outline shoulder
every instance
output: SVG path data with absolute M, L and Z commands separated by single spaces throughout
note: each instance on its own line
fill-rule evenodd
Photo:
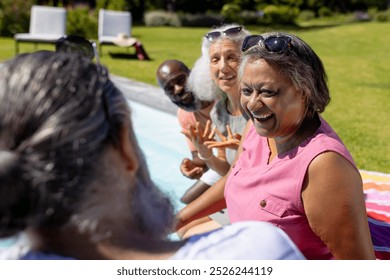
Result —
M 313 156 L 309 164 L 307 172 L 308 172 L 309 177 L 321 179 L 321 175 L 325 181 L 340 180 L 347 178 L 347 180 L 351 180 L 353 178 L 361 179 L 355 163 L 349 151 L 332 127 L 320 116 L 321 124 L 314 138 L 313 145 L 311 145 Z M 340 179 L 337 175 L 340 175 Z
M 332 166 L 336 163 L 333 161 L 338 161 L 335 165 L 340 164 L 349 167 L 351 167 L 357 170 L 357 168 L 352 156 L 345 145 L 337 134 L 325 120 L 321 116 L 320 118 L 321 124 L 313 136 L 310 137 L 305 140 L 298 149 L 299 151 L 306 160 L 308 165 L 314 167 L 319 165 L 323 172 L 324 168 L 325 167 L 321 165 L 329 164 Z
M 185 109 L 178 108 L 177 113 L 178 118 L 183 118 L 191 116 L 195 115 L 192 113 L 194 112 L 190 112 L 183 110 Z
M 310 178 L 309 185 L 315 185 L 317 189 L 318 187 L 324 185 L 324 191 L 328 191 L 332 190 L 339 192 L 346 189 L 349 186 L 356 186 L 359 191 L 362 186 L 362 180 L 358 170 L 354 163 L 344 156 L 336 151 L 327 150 L 315 157 L 309 165 L 307 171 L 307 177 Z
M 179 108 L 177 112 L 177 117 L 180 123 L 189 123 L 196 122 L 194 113 L 193 112 L 189 112 L 184 110 L 180 108 Z
M 344 155 L 348 155 L 349 157 L 349 152 L 348 150 L 339 136 L 333 128 L 320 116 L 320 120 L 321 124 L 314 136 L 314 140 L 318 141 L 317 145 L 326 149 L 332 150 L 340 153 Z
M 261 259 L 265 260 L 288 259 L 305 259 L 300 252 L 286 234 L 282 230 L 271 224 L 263 222 L 251 222 L 241 222 L 232 224 L 206 234 L 197 235 L 190 238 L 184 246 L 177 253 L 174 257 L 176 259 L 228 259 L 232 260 L 237 259 Z
M 320 116 L 321 125 L 313 139 L 308 145 L 309 149 L 305 149 L 308 162 L 303 190 L 303 198 L 308 204 L 306 197 L 310 197 L 310 200 L 324 202 L 326 198 L 333 200 L 335 196 L 342 197 L 343 192 L 347 198 L 352 192 L 361 191 L 362 186 L 362 182 L 360 174 L 352 157 L 347 148 L 337 134 L 324 119 Z

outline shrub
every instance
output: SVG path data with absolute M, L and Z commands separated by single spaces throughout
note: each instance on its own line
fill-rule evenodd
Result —
M 332 16 L 332 12 L 331 9 L 330 9 L 327 7 L 324 6 L 320 8 L 319 7 L 318 14 L 321 17 L 328 17 Z
M 390 10 L 387 10 L 385 11 L 376 12 L 378 13 L 375 15 L 375 20 L 379 22 L 386 22 L 390 21 Z
M 216 25 L 220 25 L 223 21 L 223 16 L 209 13 L 207 14 L 200 14 L 180 13 L 168 12 L 160 10 L 158 11 L 153 11 L 145 13 L 144 20 L 146 26 L 176 26 L 199 27 L 208 27 Z
M 29 30 L 30 12 L 33 1 L 29 0 L 2 0 L 0 3 L 0 36 L 9 37 L 13 36 L 16 33 L 28 32 Z
M 354 14 L 355 21 L 370 21 L 371 19 L 370 15 L 369 14 L 369 13 L 361 11 L 355 11 Z
M 98 26 L 98 20 L 96 15 L 90 14 L 88 8 L 77 8 L 70 10 L 68 10 L 67 15 L 67 34 L 72 35 L 76 35 L 81 36 L 87 38 L 97 38 Z
M 223 17 L 220 15 L 214 14 L 208 13 L 210 14 L 198 14 L 180 13 L 179 15 L 181 23 L 182 26 L 193 27 L 205 27 L 218 26 L 222 24 L 223 22 Z
M 286 5 L 281 5 L 277 6 L 273 5 L 269 5 L 264 7 L 263 12 L 264 10 L 264 16 L 262 20 L 263 23 L 268 24 L 295 24 L 295 19 L 298 17 L 299 13 L 299 9 L 295 7 L 291 7 Z
M 256 25 L 260 23 L 261 23 L 264 13 L 262 12 L 256 11 L 242 10 L 244 11 L 240 12 L 240 19 L 241 19 L 240 23 L 241 23 L 244 25 Z
M 315 12 L 310 10 L 303 10 L 299 13 L 298 18 L 298 20 L 301 21 L 309 21 L 314 19 L 315 17 Z
M 372 7 L 373 8 L 369 8 L 367 11 L 367 12 L 371 19 L 374 19 L 378 11 L 378 8 Z
M 232 22 L 242 22 L 240 15 L 241 10 L 240 6 L 236 4 L 231 3 L 229 4 L 225 4 L 222 8 L 220 13 L 227 21 Z
M 96 1 L 96 10 L 103 8 L 103 9 L 121 11 L 125 11 L 129 10 L 129 8 L 126 0 L 122 0 L 108 1 L 110 0 L 101 1 L 97 0 L 99 1 Z
M 177 14 L 175 13 L 158 10 L 156 11 L 146 12 L 144 16 L 144 21 L 146 26 L 181 26 L 181 23 L 179 18 Z

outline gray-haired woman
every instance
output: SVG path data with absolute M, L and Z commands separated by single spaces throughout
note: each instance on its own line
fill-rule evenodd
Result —
M 205 162 L 208 167 L 219 173 L 222 177 L 216 184 L 226 181 L 226 174 L 234 160 L 244 127 L 245 127 L 247 120 L 242 112 L 240 102 L 240 94 L 238 84 L 238 69 L 241 58 L 241 46 L 243 41 L 250 33 L 242 26 L 235 24 L 229 24 L 211 30 L 203 36 L 202 47 L 202 58 L 203 64 L 208 63 L 209 67 L 207 74 L 211 76 L 212 83 L 220 89 L 221 96 L 217 96 L 218 100 L 211 111 L 210 116 L 211 121 L 204 127 L 199 126 L 190 128 L 185 135 L 191 138 L 197 149 L 199 158 Z M 212 228 L 217 227 L 221 224 L 228 224 L 229 220 L 225 209 L 222 214 L 218 211 L 209 213 L 213 221 L 211 221 L 207 218 L 195 221 L 180 230 L 181 235 L 186 236 Z M 204 198 L 201 196 L 189 204 L 179 213 L 182 220 L 187 216 L 191 216 L 192 210 L 197 208 L 197 205 L 204 203 Z M 207 97 L 208 92 L 204 92 L 204 82 L 198 80 L 190 75 L 189 81 L 192 83 L 193 92 L 198 95 L 206 95 Z M 212 127 L 215 127 L 220 134 L 216 135 L 216 141 L 212 140 Z M 212 148 L 218 148 L 218 152 L 214 154 Z M 210 80 L 206 78 L 202 80 Z

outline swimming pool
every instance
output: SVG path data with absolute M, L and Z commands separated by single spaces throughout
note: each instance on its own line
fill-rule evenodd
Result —
M 177 209 L 181 208 L 185 205 L 180 202 L 181 195 L 195 182 L 182 175 L 179 169 L 181 161 L 185 157 L 192 157 L 187 146 L 184 135 L 180 133 L 181 129 L 176 116 L 147 106 L 133 101 L 129 101 L 129 105 L 132 111 L 132 118 L 135 132 L 140 145 L 145 155 L 152 178 L 159 188 L 169 195 L 172 199 Z
M 181 162 L 184 157 L 192 157 L 187 146 L 184 135 L 180 133 L 181 129 L 176 116 L 177 108 L 165 95 L 162 88 L 117 76 L 112 75 L 111 79 L 122 92 L 126 98 L 132 110 L 132 118 L 134 125 L 134 129 L 142 149 L 146 157 L 152 178 L 159 187 L 171 197 L 178 210 L 185 205 L 180 202 L 180 198 L 184 192 L 195 182 L 181 175 L 179 168 Z

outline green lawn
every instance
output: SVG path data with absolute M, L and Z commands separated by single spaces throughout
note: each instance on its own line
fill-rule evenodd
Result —
M 347 146 L 361 169 L 372 170 L 390 173 L 390 53 L 390 23 L 361 23 L 333 27 L 294 29 L 286 30 L 297 35 L 307 41 L 323 60 L 328 74 L 332 100 L 323 115 L 336 130 Z M 141 40 L 152 59 L 151 61 L 139 61 L 133 58 L 115 58 L 110 56 L 108 52 L 117 53 L 123 52 L 122 48 L 105 46 L 100 61 L 110 69 L 111 73 L 155 85 L 155 70 L 162 61 L 173 58 L 183 61 L 191 67 L 200 53 L 201 37 L 208 29 L 200 28 L 145 27 L 134 27 L 133 35 Z M 14 43 L 12 38 L 0 38 L 0 62 L 14 56 Z M 30 44 L 21 44 L 20 48 L 22 52 L 34 51 L 34 47 Z M 253 27 L 248 28 L 254 33 L 261 33 L 269 30 Z M 52 45 L 39 45 L 39 49 L 53 49 Z M 135 52 L 130 49 L 130 55 Z

